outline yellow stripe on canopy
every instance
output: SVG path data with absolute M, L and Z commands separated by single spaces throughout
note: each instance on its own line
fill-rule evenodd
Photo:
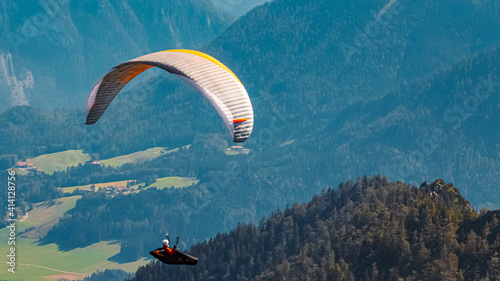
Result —
M 213 57 L 204 53 L 197 51 L 185 49 L 176 49 L 172 50 L 166 50 L 163 52 L 180 52 L 187 53 L 191 54 L 196 55 L 203 58 L 208 60 L 213 63 L 214 63 L 222 68 L 232 75 L 240 84 L 242 84 L 238 77 L 226 66 L 222 63 Z

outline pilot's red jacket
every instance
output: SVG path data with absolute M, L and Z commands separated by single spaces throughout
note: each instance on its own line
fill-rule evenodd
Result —
M 174 254 L 176 250 L 175 251 L 175 246 L 174 249 L 168 248 L 170 247 L 163 246 L 163 250 L 164 250 L 166 254 L 171 255 L 173 255 Z

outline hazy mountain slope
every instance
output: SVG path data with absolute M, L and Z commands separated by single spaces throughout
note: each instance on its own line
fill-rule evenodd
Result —
M 0 35 L 0 74 L 1 96 L 4 101 L 0 106 L 0 110 L 4 110 L 14 105 L 29 104 L 44 108 L 67 107 L 79 107 L 85 102 L 86 94 L 98 79 L 112 67 L 121 62 L 150 52 L 173 48 L 198 48 L 213 39 L 223 31 L 230 23 L 230 16 L 207 1 L 195 0 L 171 0 L 167 4 L 161 1 L 110 0 L 100 1 L 52 1 L 36 3 L 28 6 L 12 1 L 3 1 L 0 6 L 2 17 L 3 31 Z
M 500 41 L 500 6 L 497 2 L 445 1 L 376 1 L 353 4 L 342 1 L 302 1 L 278 0 L 256 8 L 236 22 L 209 46 L 209 50 L 223 59 L 234 63 L 234 71 L 238 73 L 252 95 L 256 113 L 256 128 L 269 128 L 269 116 L 281 116 L 288 120 L 287 126 L 269 141 L 277 144 L 295 140 L 291 147 L 285 146 L 280 155 L 292 154 L 298 158 L 310 159 L 310 163 L 300 165 L 306 170 L 310 170 L 306 177 L 330 178 L 333 183 L 345 176 L 380 173 L 391 175 L 391 179 L 403 179 L 413 182 L 422 172 L 430 177 L 445 176 L 449 180 L 459 184 L 475 204 L 481 202 L 475 198 L 488 198 L 496 188 L 499 157 L 497 150 L 499 117 L 497 104 L 498 78 L 498 45 Z M 490 96 L 486 99 L 468 101 L 474 98 L 476 87 L 481 87 L 482 79 L 490 80 Z M 429 146 L 427 139 L 431 136 L 438 138 L 428 151 L 419 152 L 420 146 Z M 484 183 L 485 190 L 477 190 L 477 182 Z M 500 200 L 492 199 L 489 206 L 493 208 Z M 438 71 L 444 72 L 432 78 L 431 74 Z M 439 137 L 432 133 L 437 130 L 444 137 Z M 464 102 L 479 103 L 465 107 Z M 322 161 L 326 153 L 333 157 Z M 429 91 L 426 87 L 427 83 L 433 85 Z
M 315 97 L 328 95 L 337 109 L 353 101 L 377 96 L 387 88 L 408 78 L 419 77 L 457 62 L 477 52 L 485 50 L 499 43 L 500 24 L 496 15 L 499 11 L 497 5 L 491 2 L 485 3 L 491 10 L 485 11 L 469 1 L 387 1 L 374 1 L 354 4 L 343 1 L 306 1 L 278 0 L 256 8 L 236 22 L 209 46 L 209 51 L 224 60 L 234 62 L 234 69 L 248 86 L 254 96 L 272 96 L 274 100 L 292 100 L 314 105 L 322 103 Z M 308 114 L 307 108 L 302 108 L 303 114 Z M 291 111 L 299 109 L 286 107 Z M 312 91 L 313 97 L 307 98 Z
M 499 212 L 490 212 L 479 218 L 476 213 L 470 210 L 470 205 L 451 184 L 438 180 L 431 184 L 425 182 L 419 189 L 399 182 L 389 182 L 383 177 L 364 178 L 340 184 L 338 188 L 325 191 L 307 204 L 296 205 L 283 211 L 279 210 L 261 221 L 258 225 L 240 225 L 229 233 L 219 234 L 208 241 L 193 246 L 189 252 L 200 259 L 196 267 L 174 267 L 155 262 L 140 268 L 132 280 L 136 281 L 157 280 L 371 280 L 455 280 L 478 280 L 487 276 L 491 278 L 498 274 L 499 229 L 498 224 Z M 490 231 L 497 238 L 489 240 L 482 233 Z
M 318 109 L 310 121 L 304 125 L 317 128 L 306 137 L 300 137 L 292 144 L 297 150 L 320 151 L 310 158 L 321 159 L 326 150 L 336 162 L 326 165 L 322 172 L 335 167 L 339 172 L 338 178 L 342 174 L 351 176 L 357 173 L 385 173 L 392 179 L 404 180 L 416 184 L 420 176 L 433 177 L 439 176 L 462 185 L 462 192 L 477 206 L 492 208 L 499 208 L 500 195 L 498 191 L 500 162 L 499 145 L 500 97 L 496 94 L 500 89 L 500 80 L 498 69 L 500 62 L 500 47 L 464 61 L 451 67 L 424 78 L 405 83 L 391 89 L 383 97 L 354 104 L 341 111 L 333 118 L 326 117 L 332 111 Z M 323 126 L 315 126 L 320 119 Z
M 258 6 L 270 1 L 272 0 L 212 0 L 212 1 L 216 7 L 232 15 L 236 19 L 244 14 L 256 6 Z

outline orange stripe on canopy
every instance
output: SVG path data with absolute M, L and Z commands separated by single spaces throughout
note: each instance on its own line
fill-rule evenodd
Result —
M 233 124 L 244 122 L 248 120 L 247 118 L 238 118 L 233 120 Z

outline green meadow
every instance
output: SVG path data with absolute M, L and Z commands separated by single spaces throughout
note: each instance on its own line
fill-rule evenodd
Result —
M 191 186 L 196 184 L 200 181 L 195 178 L 175 177 L 165 177 L 156 179 L 156 182 L 150 185 L 145 187 L 144 183 L 130 186 L 129 191 L 136 192 L 150 188 L 155 187 L 158 189 L 169 188 L 183 188 Z M 97 191 L 101 188 L 121 186 L 125 186 L 126 187 L 128 183 L 134 180 L 123 180 L 125 181 L 120 181 L 100 183 L 77 186 L 67 187 L 60 188 L 65 193 L 72 193 L 74 190 L 79 189 L 83 191 L 91 191 L 91 186 L 94 185 L 95 187 L 95 191 Z
M 131 182 L 131 180 L 126 180 L 122 181 L 119 181 L 102 183 L 90 184 L 78 186 L 66 187 L 60 189 L 65 193 L 72 193 L 74 190 L 79 189 L 85 191 L 91 191 L 91 188 L 93 184 L 95 187 L 95 191 L 98 191 L 100 187 L 101 188 L 106 189 L 104 188 L 110 187 L 123 186 L 127 187 L 128 182 Z
M 182 188 L 197 184 L 199 180 L 195 178 L 175 177 L 166 177 L 162 178 L 157 178 L 155 183 L 152 184 L 144 188 L 144 184 L 135 185 L 131 187 L 135 191 L 133 192 L 138 192 L 142 190 L 155 187 L 158 189 L 169 188 L 173 187 L 174 188 Z
M 147 188 L 155 187 L 159 189 L 172 187 L 177 188 L 181 188 L 188 187 L 192 185 L 196 184 L 200 181 L 195 178 L 172 177 L 171 177 L 166 177 L 162 178 L 158 178 L 155 183 L 151 184 Z
M 7 280 L 20 280 L 41 281 L 65 279 L 82 279 L 96 271 L 114 268 L 124 270 L 129 272 L 134 271 L 140 266 L 148 262 L 145 258 L 135 262 L 121 264 L 109 261 L 108 259 L 118 253 L 120 249 L 120 245 L 111 241 L 102 241 L 89 246 L 68 251 L 60 251 L 56 244 L 40 245 L 36 237 L 45 235 L 50 226 L 54 225 L 63 214 L 73 208 L 80 195 L 57 199 L 55 204 L 41 203 L 35 205 L 33 210 L 29 211 L 27 216 L 20 219 L 16 224 L 16 259 L 16 273 L 12 274 L 7 271 L 9 267 L 6 256 L 9 252 L 9 246 L 6 242 L 9 235 L 9 229 L 5 228 L 0 230 L 0 252 L 5 254 L 0 257 L 0 268 L 1 276 Z M 28 227 L 36 227 L 33 230 L 23 233 Z
M 87 154 L 80 150 L 68 150 L 55 153 L 45 154 L 32 158 L 28 158 L 25 162 L 33 164 L 38 169 L 47 174 L 52 174 L 57 171 L 63 171 L 70 167 L 87 162 L 92 158 Z M 130 163 L 140 163 L 152 160 L 165 154 L 179 151 L 181 149 L 178 148 L 167 150 L 167 147 L 155 147 L 142 151 L 140 151 L 126 155 L 123 155 L 99 161 L 104 165 L 114 167 L 118 167 Z M 13 167 L 8 170 L 14 170 L 17 174 L 24 175 L 28 174 L 31 171 L 24 168 L 19 168 Z M 181 148 L 187 149 L 191 146 L 188 145 Z
M 0 252 L 5 254 L 0 257 L 0 279 L 13 280 L 41 281 L 66 279 L 71 280 L 80 280 L 98 270 L 102 271 L 106 269 L 122 269 L 128 272 L 132 272 L 150 261 L 143 258 L 138 261 L 121 264 L 107 260 L 120 252 L 120 244 L 115 241 L 102 241 L 83 248 L 76 248 L 70 251 L 61 251 L 56 244 L 42 245 L 38 243 L 40 237 L 44 237 L 65 213 L 75 207 L 76 202 L 82 196 L 73 196 L 56 199 L 53 204 L 45 202 L 35 204 L 32 210 L 16 222 L 16 273 L 9 276 L 7 260 L 7 255 L 11 246 L 7 244 L 9 233 L 9 228 L 0 228 Z M 79 150 L 69 150 L 56 153 L 42 155 L 34 158 L 27 159 L 26 162 L 35 164 L 36 168 L 48 174 L 52 174 L 56 171 L 62 171 L 70 167 L 90 161 L 90 156 Z M 168 150 L 164 147 L 155 147 L 151 149 L 100 161 L 105 165 L 117 167 L 127 163 L 137 163 L 151 160 L 167 153 L 177 152 L 180 148 Z M 183 188 L 196 184 L 200 181 L 195 178 L 173 177 L 158 178 L 156 182 L 146 187 L 142 184 L 131 187 L 132 192 L 138 192 L 142 190 L 155 187 L 159 189 L 172 187 L 177 188 Z M 96 190 L 110 186 L 126 186 L 131 180 L 118 181 L 94 184 Z M 64 193 L 70 193 L 77 189 L 90 191 L 92 184 L 86 185 L 61 188 Z M 27 170 L 16 168 L 11 168 L 19 174 L 27 174 Z
M 39 169 L 47 174 L 52 174 L 56 171 L 64 171 L 69 167 L 76 166 L 79 164 L 83 164 L 91 159 L 89 155 L 84 153 L 80 150 L 68 150 L 64 151 L 50 154 L 45 154 L 34 158 L 30 158 L 26 160 L 27 163 L 31 163 L 35 165 L 37 169 Z
M 170 153 L 179 151 L 179 148 L 172 149 L 167 151 L 167 147 L 154 147 L 143 151 L 136 152 L 127 155 L 123 155 L 108 159 L 100 161 L 103 165 L 114 167 L 118 167 L 128 163 L 139 163 L 149 161 L 161 156 L 162 155 Z M 188 147 L 190 146 L 185 146 Z

